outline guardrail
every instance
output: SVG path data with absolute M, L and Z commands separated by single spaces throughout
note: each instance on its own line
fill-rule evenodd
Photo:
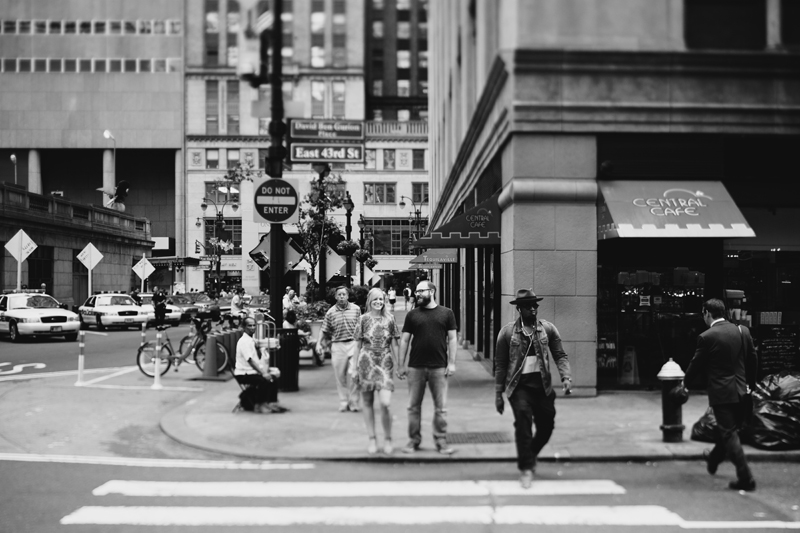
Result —
M 404 122 L 396 121 L 366 121 L 366 137 L 374 136 L 387 137 L 400 137 L 413 136 L 418 137 L 423 136 L 427 137 L 428 133 L 428 123 L 425 121 L 408 121 Z
M 100 206 L 79 204 L 57 197 L 40 195 L 28 191 L 23 187 L 0 182 L 0 216 L 18 219 L 39 220 L 46 220 L 59 225 L 70 224 L 82 227 L 87 227 L 108 233 L 130 235 L 150 240 L 150 224 L 149 220 L 132 216 Z

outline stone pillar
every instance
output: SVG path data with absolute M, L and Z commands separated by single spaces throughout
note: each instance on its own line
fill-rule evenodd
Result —
M 503 190 L 499 199 L 502 217 L 501 266 L 503 274 L 501 324 L 515 319 L 515 309 L 509 303 L 518 288 L 531 288 L 544 299 L 540 304 L 539 317 L 555 324 L 559 331 L 572 368 L 574 391 L 579 395 L 596 395 L 596 303 L 597 299 L 596 160 L 596 140 L 594 136 L 572 135 L 515 135 L 503 153 Z M 556 366 L 551 361 L 551 369 L 556 373 Z
M 107 191 L 114 191 L 116 188 L 115 163 L 114 158 L 114 152 L 110 149 L 105 149 L 103 152 L 103 189 Z M 104 193 L 100 204 L 104 206 L 108 203 L 109 199 Z
M 175 196 L 175 215 L 176 254 L 179 258 L 187 255 L 187 241 L 189 238 L 187 229 L 186 212 L 186 181 L 184 177 L 183 164 L 183 151 L 179 148 L 175 153 L 175 176 L 174 180 Z M 185 282 L 186 277 L 182 278 Z
M 29 150 L 28 155 L 28 191 L 37 194 L 43 194 L 41 172 L 40 155 L 38 150 Z

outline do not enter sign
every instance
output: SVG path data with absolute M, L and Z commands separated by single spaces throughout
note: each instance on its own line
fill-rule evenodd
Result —
M 255 191 L 254 198 L 254 222 L 282 223 L 299 223 L 298 198 L 298 180 L 290 179 L 277 179 L 267 178 L 254 184 Z

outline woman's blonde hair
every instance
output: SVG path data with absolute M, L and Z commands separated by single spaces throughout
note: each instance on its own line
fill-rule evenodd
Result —
M 381 317 L 387 318 L 390 316 L 386 306 L 385 301 L 386 297 L 382 289 L 375 287 L 370 290 L 367 296 L 365 308 L 366 308 L 366 314 L 372 311 L 371 305 L 372 301 L 379 296 L 382 296 L 384 299 L 384 305 L 381 311 Z

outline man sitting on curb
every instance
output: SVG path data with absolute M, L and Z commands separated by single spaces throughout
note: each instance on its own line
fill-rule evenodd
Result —
M 256 323 L 253 318 L 247 317 L 243 325 L 244 333 L 237 343 L 234 376 L 238 383 L 248 386 L 240 395 L 240 404 L 243 410 L 264 413 L 282 413 L 289 410 L 278 404 L 278 387 L 276 381 L 276 376 L 270 373 L 270 369 L 260 359 L 253 335 L 256 329 Z

